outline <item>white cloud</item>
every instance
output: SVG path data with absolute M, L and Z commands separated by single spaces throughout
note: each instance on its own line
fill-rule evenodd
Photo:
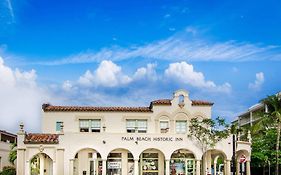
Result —
M 81 85 L 90 86 L 98 86 L 111 87 L 115 87 L 121 85 L 127 84 L 133 80 L 128 76 L 123 74 L 122 72 L 122 68 L 111 61 L 110 61 L 105 60 L 101 62 L 99 66 L 94 73 L 88 70 L 84 75 L 79 78 L 79 82 Z
M 15 21 L 15 17 L 14 12 L 12 5 L 11 0 L 6 0 L 8 10 L 9 10 L 10 15 L 12 19 L 12 23 L 13 22 Z
M 72 83 L 68 80 L 67 80 L 63 82 L 62 89 L 67 92 L 70 92 L 76 89 Z
M 187 64 L 186 62 L 179 62 L 175 63 L 171 63 L 167 69 L 165 71 L 165 76 L 170 79 L 175 80 L 180 82 L 194 87 L 199 88 L 205 89 L 213 91 L 224 92 L 229 93 L 231 90 L 231 86 L 229 83 L 225 83 L 225 84 L 219 86 L 214 83 L 213 81 L 209 81 L 205 80 L 204 74 L 201 72 L 196 72 L 191 64 Z
M 39 130 L 40 126 L 40 115 L 41 105 L 43 101 L 48 99 L 48 96 L 46 92 L 38 87 L 36 81 L 36 74 L 35 70 L 26 71 L 14 70 L 4 64 L 4 60 L 0 57 L 0 104 L 1 108 L 0 113 L 0 122 L 0 128 L 4 129 L 6 128 L 12 130 L 9 128 L 14 128 L 14 132 L 16 131 L 20 122 L 24 122 L 26 126 L 30 129 L 35 130 Z
M 264 74 L 263 72 L 258 72 L 260 73 L 256 73 L 256 79 L 254 83 L 249 83 L 249 89 L 251 89 L 255 91 L 259 91 L 260 90 L 262 85 L 263 85 L 264 81 L 265 81 Z
M 148 66 L 144 67 L 138 68 L 135 73 L 133 77 L 134 80 L 146 79 L 154 81 L 156 81 L 158 78 L 157 74 L 155 69 L 157 65 L 155 64 L 150 64 L 152 63 L 148 64 L 146 65 Z
M 200 38 L 197 35 L 198 31 L 192 27 L 188 27 L 184 32 L 184 34 L 180 33 L 166 39 L 139 46 L 133 46 L 126 48 L 119 47 L 117 46 L 109 48 L 104 48 L 97 52 L 84 52 L 70 56 L 66 58 L 49 62 L 41 62 L 36 64 L 54 65 L 65 64 L 87 63 L 92 62 L 100 62 L 104 60 L 118 61 L 123 60 L 137 58 L 146 58 L 163 60 L 176 61 L 230 61 L 237 62 L 253 60 L 280 60 L 280 46 L 263 45 L 259 44 L 233 41 L 215 42 Z

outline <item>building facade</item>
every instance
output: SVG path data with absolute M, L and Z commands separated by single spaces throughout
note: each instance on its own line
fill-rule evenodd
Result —
M 164 99 L 152 101 L 148 107 L 106 107 L 64 106 L 55 106 L 48 104 L 42 105 L 42 134 L 26 133 L 22 124 L 18 135 L 18 142 L 17 175 L 24 175 L 38 174 L 43 175 L 75 175 L 189 175 L 212 174 L 219 172 L 223 174 L 230 175 L 230 163 L 232 156 L 232 136 L 217 143 L 215 147 L 205 150 L 200 145 L 197 140 L 187 137 L 189 123 L 192 118 L 211 118 L 211 111 L 213 103 L 204 101 L 190 100 L 188 92 L 183 90 L 175 91 L 172 99 Z M 241 156 L 246 158 L 244 162 L 248 170 L 247 175 L 250 175 L 250 165 L 251 143 L 247 141 L 239 141 L 237 144 L 237 161 Z
M 267 106 L 262 103 L 256 103 L 245 111 L 239 114 L 236 118 L 232 123 L 238 125 L 238 127 L 244 127 L 248 128 L 252 126 L 257 122 L 259 121 L 262 116 L 263 113 L 268 112 Z M 274 95 L 281 97 L 281 92 L 279 92 Z
M 8 166 L 13 166 L 13 165 L 9 160 L 9 155 L 11 148 L 11 144 L 16 143 L 17 139 L 17 135 L 1 130 L 0 131 L 0 172 L 2 171 L 3 167 Z

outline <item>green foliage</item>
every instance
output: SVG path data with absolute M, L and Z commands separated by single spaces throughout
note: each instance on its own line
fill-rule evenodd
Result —
M 13 164 L 14 166 L 15 162 L 16 158 L 17 160 L 17 144 L 15 143 L 14 142 L 11 146 L 11 148 L 9 154 L 9 162 Z
M 279 158 L 280 156 L 280 151 L 279 153 L 280 145 L 281 119 L 281 100 L 280 95 L 272 95 L 260 101 L 269 109 L 265 112 L 259 112 L 255 113 L 260 117 L 259 121 L 255 123 L 251 129 L 253 142 L 252 143 L 252 160 L 251 162 L 253 166 L 260 167 L 264 167 L 268 165 L 268 163 L 275 164 L 276 175 L 280 174 L 279 173 L 279 165 L 281 162 Z
M 276 152 L 275 148 L 276 144 L 276 138 L 277 134 L 276 129 L 272 128 L 264 131 L 263 134 L 255 135 L 254 135 L 252 143 L 252 149 L 251 162 L 252 166 L 257 167 L 264 167 L 268 166 L 268 163 L 272 164 L 272 165 L 276 163 Z
M 30 166 L 31 170 L 31 175 L 36 175 L 40 174 L 40 162 L 38 156 L 38 155 L 34 157 L 31 159 L 31 168 Z
M 0 172 L 0 175 L 16 175 L 16 169 L 14 167 L 10 166 L 5 166 L 4 168 L 3 166 L 3 170 L 4 171 Z
M 218 117 L 214 120 L 210 119 L 201 119 L 195 118 L 191 119 L 191 121 L 189 127 L 189 131 L 188 137 L 192 138 L 196 138 L 198 140 L 202 147 L 202 149 L 205 149 L 213 147 L 217 144 L 216 143 L 228 137 L 230 133 L 230 129 L 228 124 L 226 124 L 225 119 L 221 118 L 222 117 Z

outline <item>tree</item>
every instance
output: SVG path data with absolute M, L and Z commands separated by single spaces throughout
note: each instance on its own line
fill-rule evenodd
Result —
M 252 147 L 251 160 L 251 164 L 253 167 L 262 168 L 263 170 L 263 174 L 265 174 L 265 167 L 269 166 L 270 164 L 274 164 L 276 161 L 275 157 L 276 153 L 275 148 L 276 138 L 277 132 L 276 134 L 276 129 L 272 128 L 270 129 L 261 131 L 259 134 L 255 134 L 253 138 L 252 136 Z
M 17 145 L 18 144 L 14 143 L 11 145 L 11 149 L 9 155 L 9 162 L 13 164 L 14 166 L 15 162 L 16 158 L 17 160 Z
M 209 148 L 213 147 L 220 141 L 228 137 L 230 133 L 230 129 L 228 124 L 226 124 L 225 119 L 221 118 L 222 117 L 218 117 L 214 120 L 210 119 L 206 119 L 192 118 L 190 122 L 189 129 L 190 133 L 189 131 L 188 137 L 192 138 L 196 138 L 202 147 L 203 152 Z
M 16 169 L 14 167 L 10 166 L 5 166 L 4 168 L 3 166 L 3 170 L 4 171 L 0 172 L 0 175 L 16 175 Z
M 279 95 L 271 95 L 273 96 L 269 96 L 261 101 L 266 106 L 267 110 L 264 115 L 263 119 L 268 121 L 272 121 L 270 126 L 276 128 L 277 133 L 276 140 L 276 149 L 275 147 L 276 155 L 276 162 L 275 169 L 276 175 L 279 175 L 279 157 L 280 141 L 281 123 L 281 99 Z M 262 120 L 261 120 L 262 122 L 264 121 Z

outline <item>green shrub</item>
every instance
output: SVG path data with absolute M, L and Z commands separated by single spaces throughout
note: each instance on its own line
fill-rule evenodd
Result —
M 0 171 L 0 175 L 16 175 L 16 169 L 14 167 L 10 166 L 7 166 L 3 167 L 3 169 L 1 173 Z

